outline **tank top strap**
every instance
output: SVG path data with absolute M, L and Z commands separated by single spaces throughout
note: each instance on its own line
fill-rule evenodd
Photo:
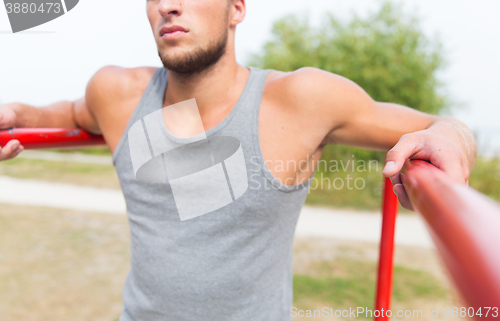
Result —
M 249 80 L 249 89 L 245 97 L 242 97 L 242 99 L 245 103 L 244 105 L 251 108 L 252 112 L 255 113 L 259 110 L 265 85 L 266 83 L 267 77 L 271 69 L 262 69 L 255 67 L 249 66 L 251 67 L 247 67 L 251 70 L 251 75 L 252 79 Z
M 116 164 L 116 159 L 125 142 L 129 129 L 135 122 L 148 114 L 163 107 L 164 94 L 168 79 L 168 70 L 162 67 L 156 70 L 147 86 L 139 103 L 134 110 L 128 122 L 124 132 L 112 156 L 113 164 Z

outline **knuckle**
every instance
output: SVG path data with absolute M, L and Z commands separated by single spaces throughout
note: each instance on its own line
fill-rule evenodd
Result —
M 406 133 L 402 135 L 400 139 L 401 140 L 411 138 L 412 134 L 413 133 Z
M 400 153 L 399 152 L 397 149 L 392 149 L 388 151 L 386 155 L 386 161 L 393 161 L 397 160 Z
M 470 179 L 470 174 L 467 170 L 464 174 L 464 180 L 467 181 Z
M 397 155 L 398 153 L 398 148 L 396 147 L 394 147 L 387 152 L 387 157 L 392 157 Z
M 404 141 L 405 143 L 411 141 L 415 141 L 419 136 L 414 133 L 407 133 L 403 135 L 402 135 L 400 139 L 400 141 Z

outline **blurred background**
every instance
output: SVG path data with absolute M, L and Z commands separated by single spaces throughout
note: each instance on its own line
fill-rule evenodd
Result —
M 247 2 L 247 15 L 236 31 L 236 57 L 240 64 L 290 71 L 308 65 L 342 75 L 358 83 L 376 100 L 399 103 L 429 113 L 455 116 L 473 129 L 479 146 L 479 156 L 470 180 L 471 186 L 495 200 L 500 200 L 500 103 L 496 96 L 500 83 L 496 74 L 499 70 L 500 3 L 493 0 L 412 0 L 400 1 L 354 0 L 269 1 L 253 0 Z M 106 147 L 73 150 L 25 151 L 16 159 L 0 163 L 0 320 L 117 320 L 121 307 L 121 291 L 129 265 L 129 231 L 119 184 Z M 22 102 L 39 106 L 63 99 L 76 99 L 84 95 L 86 83 L 100 67 L 111 64 L 127 67 L 161 66 L 145 12 L 145 1 L 119 0 L 86 0 L 59 19 L 17 34 L 11 33 L 6 11 L 0 7 L 0 103 Z M 373 306 L 380 219 L 379 213 L 382 183 L 381 166 L 371 171 L 316 172 L 317 177 L 362 178 L 366 184 L 361 190 L 327 188 L 311 190 L 297 229 L 294 268 L 295 305 L 303 310 L 325 307 Z M 395 308 L 423 309 L 460 305 L 460 301 L 451 285 L 422 223 L 415 214 L 403 210 L 398 222 L 394 292 Z M 332 145 L 325 150 L 323 159 L 343 161 L 376 160 L 383 165 L 384 153 Z

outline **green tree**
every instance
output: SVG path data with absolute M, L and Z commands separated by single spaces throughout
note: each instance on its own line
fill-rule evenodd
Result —
M 427 113 L 436 114 L 446 111 L 450 105 L 445 94 L 445 88 L 435 75 L 444 65 L 442 44 L 437 40 L 432 40 L 421 31 L 419 18 L 403 12 L 402 7 L 385 1 L 377 12 L 369 14 L 365 19 L 355 14 L 347 21 L 343 22 L 331 14 L 327 14 L 318 28 L 311 26 L 308 18 L 300 18 L 294 15 L 285 16 L 274 23 L 271 40 L 265 44 L 261 52 L 252 54 L 247 64 L 263 68 L 291 71 L 307 66 L 314 67 L 341 75 L 357 83 L 376 101 L 398 103 Z M 353 193 L 342 192 L 316 191 L 311 194 L 308 200 L 314 203 L 374 208 L 378 202 L 381 188 L 381 172 L 365 176 L 367 184 L 363 197 L 355 197 Z M 364 159 L 375 159 L 382 163 L 386 153 L 362 150 L 357 148 L 335 145 L 330 145 L 324 150 L 322 158 L 328 161 L 335 159 Z M 324 174 L 329 175 L 318 170 L 317 175 Z
M 301 19 L 293 15 L 287 16 L 277 21 L 272 28 L 273 39 L 264 45 L 262 53 L 252 55 L 249 64 L 263 68 L 270 68 L 285 71 L 292 71 L 305 66 L 315 67 L 344 76 L 361 85 L 374 100 L 402 104 L 428 113 L 437 114 L 445 109 L 448 105 L 442 91 L 442 85 L 436 77 L 436 73 L 443 65 L 442 45 L 437 41 L 431 41 L 422 33 L 417 17 L 405 15 L 400 8 L 386 1 L 379 11 L 369 15 L 365 20 L 355 15 L 348 23 L 342 23 L 331 14 L 326 14 L 326 18 L 319 28 L 311 27 L 307 18 Z
M 343 23 L 333 15 L 328 13 L 319 27 L 315 28 L 310 25 L 308 17 L 301 19 L 294 15 L 285 16 L 274 23 L 271 40 L 265 44 L 261 52 L 250 56 L 249 65 L 285 71 L 291 71 L 307 66 L 314 67 L 344 76 L 360 85 L 374 100 L 379 101 L 398 103 L 427 113 L 436 114 L 447 110 L 449 105 L 445 96 L 442 83 L 437 79 L 436 74 L 443 66 L 442 44 L 438 41 L 432 41 L 422 32 L 418 18 L 404 13 L 402 8 L 389 2 L 384 2 L 378 12 L 371 13 L 364 20 L 355 14 L 348 22 Z M 353 153 L 359 158 L 381 158 L 383 154 L 363 151 L 351 148 L 333 148 L 337 153 L 346 154 Z M 329 154 L 330 149 L 324 153 Z

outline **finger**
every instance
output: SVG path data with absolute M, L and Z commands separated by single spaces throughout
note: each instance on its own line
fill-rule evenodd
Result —
M 402 184 L 396 184 L 393 189 L 395 194 L 398 196 L 398 199 L 401 205 L 405 208 L 411 210 L 413 210 L 413 207 L 411 202 Z
M 7 144 L 0 148 L 0 161 L 7 160 L 13 158 L 18 155 L 18 154 L 24 150 L 24 148 L 20 143 L 18 140 L 12 140 L 7 143 Z
M 419 135 L 404 134 L 400 139 L 396 145 L 387 153 L 386 158 L 386 162 L 383 171 L 383 176 L 393 176 L 397 174 L 402 168 L 406 160 L 423 149 L 423 138 Z
M 391 183 L 392 181 L 393 186 L 397 184 L 401 184 L 402 183 L 401 180 L 400 173 L 397 173 L 397 174 L 391 177 L 390 176 Z
M 433 153 L 430 161 L 434 165 L 443 171 L 450 176 L 453 181 L 463 184 L 466 184 L 468 177 L 468 167 L 464 163 L 462 156 L 459 152 L 452 150 L 444 153 L 442 152 Z
M 461 165 L 456 163 L 452 163 L 444 166 L 443 171 L 447 173 L 452 179 L 454 181 L 461 184 L 466 184 L 466 180 L 464 177 L 464 171 Z

